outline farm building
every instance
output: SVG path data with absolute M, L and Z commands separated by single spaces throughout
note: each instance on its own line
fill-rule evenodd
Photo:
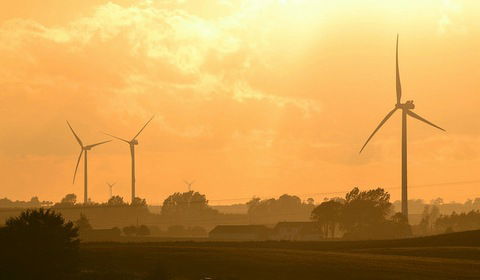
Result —
M 246 241 L 267 240 L 269 237 L 270 229 L 263 225 L 220 225 L 212 229 L 209 234 L 209 238 L 215 240 L 241 241 Z

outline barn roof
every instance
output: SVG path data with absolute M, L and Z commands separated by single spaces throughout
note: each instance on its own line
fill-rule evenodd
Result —
M 259 233 L 263 234 L 269 230 L 266 226 L 262 225 L 219 225 L 210 231 L 210 234 L 244 234 Z

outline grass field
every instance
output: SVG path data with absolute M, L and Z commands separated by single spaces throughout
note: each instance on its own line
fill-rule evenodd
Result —
M 480 247 L 476 245 L 457 245 L 465 243 L 479 243 L 480 239 L 466 242 L 464 233 L 434 237 L 387 241 L 329 242 L 191 242 L 137 243 L 98 243 L 82 244 L 81 251 L 83 279 L 480 279 Z M 480 232 L 471 233 L 469 237 L 479 235 Z M 171 274 L 172 278 L 165 278 L 165 273 Z

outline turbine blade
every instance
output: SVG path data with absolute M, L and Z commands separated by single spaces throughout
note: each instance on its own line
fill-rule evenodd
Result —
M 89 148 L 92 148 L 99 145 L 107 143 L 112 141 L 113 140 L 108 140 L 106 141 L 101 142 L 94 144 L 86 146 Z
M 145 128 L 151 121 L 152 119 L 153 121 L 154 116 L 152 116 L 146 123 L 138 133 L 134 136 L 132 140 L 136 139 Z
M 415 118 L 432 126 L 443 131 L 447 131 L 446 130 L 434 124 L 427 120 L 415 113 L 409 110 L 407 110 L 407 114 L 414 118 Z
M 394 108 L 393 110 L 389 112 L 386 116 L 380 123 L 374 131 L 367 140 L 360 151 L 360 153 L 361 153 L 369 142 L 377 132 L 387 121 L 395 112 L 398 108 Z
M 399 35 L 397 34 L 396 53 L 396 90 L 397 100 L 397 104 L 401 104 L 402 90 L 400 76 L 399 66 L 398 55 L 398 49 L 399 39 Z
M 104 134 L 105 134 L 112 137 L 125 142 L 127 143 L 131 143 L 129 141 L 119 137 L 109 134 L 104 132 Z
M 74 174 L 73 179 L 73 185 L 75 182 L 75 180 L 79 164 L 84 151 L 82 147 L 81 153 L 79 155 L 76 165 Z
M 68 121 L 67 122 L 67 123 L 71 131 L 75 137 L 80 146 L 83 147 L 83 144 L 81 140 L 78 135 L 77 135 Z

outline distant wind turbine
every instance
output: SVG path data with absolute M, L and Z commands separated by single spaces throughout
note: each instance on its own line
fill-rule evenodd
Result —
M 438 129 L 445 131 L 444 129 L 434 124 L 420 116 L 412 111 L 415 107 L 413 101 L 408 101 L 405 103 L 401 103 L 402 91 L 401 83 L 400 78 L 398 58 L 398 40 L 399 38 L 397 34 L 396 53 L 396 95 L 397 101 L 395 106 L 393 110 L 389 112 L 386 116 L 380 123 L 367 140 L 360 151 L 360 154 L 369 142 L 377 132 L 388 120 L 398 109 L 402 110 L 402 213 L 408 220 L 408 206 L 407 183 L 407 116 L 412 117 Z
M 187 185 L 189 193 L 191 190 L 192 185 L 195 183 L 195 180 L 188 182 L 190 181 L 184 180 L 184 183 Z
M 109 185 L 110 194 L 110 198 L 114 197 L 113 196 L 113 192 L 112 191 L 113 187 L 116 183 L 116 182 L 112 184 L 107 182 L 108 187 Z
M 117 139 L 129 144 L 130 148 L 131 158 L 131 202 L 133 203 L 135 200 L 136 195 L 135 194 L 136 190 L 135 181 L 135 145 L 138 145 L 138 141 L 137 138 L 145 128 L 152 120 L 154 117 L 153 115 L 140 130 L 129 142 L 128 140 L 106 133 L 104 134 L 106 134 Z
M 85 154 L 84 159 L 84 204 L 88 204 L 88 151 L 92 149 L 93 147 L 112 141 L 110 140 L 109 140 L 90 145 L 84 145 L 80 138 L 79 137 L 75 132 L 69 122 L 67 120 L 67 123 L 71 131 L 79 144 L 81 148 L 81 152 L 80 153 L 77 161 L 73 178 L 73 183 L 75 183 L 75 180 L 77 171 L 82 155 Z

